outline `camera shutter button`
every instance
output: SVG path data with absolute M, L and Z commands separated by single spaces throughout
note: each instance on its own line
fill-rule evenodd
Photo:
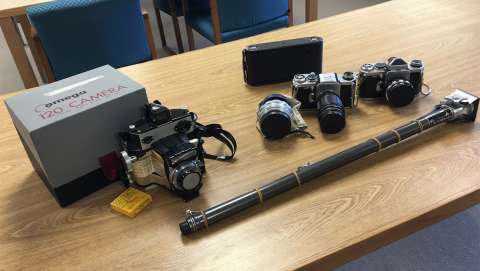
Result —
M 410 64 L 410 66 L 415 68 L 419 68 L 423 66 L 423 64 L 421 60 L 412 60 Z

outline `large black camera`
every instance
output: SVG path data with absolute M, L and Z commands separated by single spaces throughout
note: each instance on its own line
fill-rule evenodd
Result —
M 127 132 L 120 133 L 121 143 L 124 150 L 121 155 L 129 180 L 139 186 L 145 187 L 154 184 L 164 185 L 186 201 L 198 196 L 198 192 L 202 185 L 202 177 L 205 171 L 204 160 L 203 141 L 196 131 L 196 115 L 186 109 L 169 109 L 157 101 L 145 106 L 145 117 L 129 125 Z
M 352 108 L 356 105 L 355 82 L 355 75 L 351 72 L 346 72 L 341 76 L 335 73 L 330 73 L 318 74 L 313 73 L 307 74 L 298 74 L 294 76 L 292 83 L 292 93 L 293 97 L 301 102 L 300 110 L 316 109 L 322 132 L 329 133 L 336 133 L 342 130 L 345 125 L 345 108 Z
M 422 91 L 423 83 L 424 66 L 421 60 L 412 60 L 409 64 L 401 58 L 392 57 L 385 63 L 363 64 L 360 69 L 357 80 L 358 95 L 362 98 L 385 98 L 388 103 L 395 107 L 404 106 L 412 102 L 415 97 Z

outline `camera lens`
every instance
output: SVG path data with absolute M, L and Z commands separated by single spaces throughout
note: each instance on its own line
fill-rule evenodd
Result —
M 286 113 L 276 110 L 272 110 L 263 115 L 260 120 L 260 128 L 265 137 L 271 139 L 278 139 L 283 137 L 290 133 L 291 127 L 291 122 L 290 118 Z
M 202 173 L 198 165 L 193 161 L 186 161 L 176 167 L 172 173 L 172 182 L 178 187 L 183 190 L 190 191 L 197 189 L 201 182 Z
M 320 94 L 317 101 L 317 114 L 322 132 L 332 134 L 340 132 L 345 126 L 345 112 L 343 104 L 340 98 L 335 93 L 330 91 L 327 91 Z
M 292 126 L 292 118 L 293 112 L 291 107 L 287 101 L 288 101 L 284 95 L 278 94 L 271 94 L 264 99 L 260 102 L 259 107 L 257 111 L 257 117 L 258 127 L 264 136 L 269 139 L 279 139 L 287 135 L 291 132 Z
M 386 99 L 388 103 L 395 107 L 399 107 L 404 106 L 410 104 L 413 100 L 416 94 L 415 89 L 409 81 L 399 79 L 391 82 L 386 89 L 385 96 L 386 94 Z

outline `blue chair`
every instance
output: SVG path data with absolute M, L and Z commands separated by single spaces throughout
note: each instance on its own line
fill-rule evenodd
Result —
M 185 17 L 187 24 L 207 39 L 217 44 L 255 35 L 276 29 L 286 27 L 292 25 L 292 0 L 210 0 L 210 11 L 205 11 L 187 12 Z
M 184 6 L 181 0 L 153 0 L 155 12 L 156 12 L 157 22 L 160 34 L 162 46 L 163 47 L 168 49 L 166 41 L 165 34 L 160 11 L 164 12 L 172 17 L 172 20 L 177 43 L 178 50 L 180 53 L 184 52 L 183 43 L 182 39 L 179 25 L 178 21 L 178 17 L 183 16 L 184 12 Z M 209 10 L 209 0 L 188 0 L 188 6 L 192 9 L 190 10 L 194 12 L 198 10 Z M 187 24 L 187 33 L 190 32 L 191 34 L 191 29 Z
M 147 61 L 156 58 L 156 52 L 147 12 L 142 14 L 140 0 L 58 0 L 27 8 L 27 14 L 32 25 L 32 34 L 36 48 L 39 54 L 49 82 L 55 81 L 107 64 L 117 68 Z

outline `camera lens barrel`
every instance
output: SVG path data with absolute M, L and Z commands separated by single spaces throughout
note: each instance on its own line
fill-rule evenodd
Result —
M 320 125 L 322 132 L 332 134 L 340 132 L 344 128 L 346 123 L 345 118 L 345 110 L 342 102 L 340 98 L 334 92 L 330 91 L 326 91 L 317 96 L 317 115 Z
M 264 136 L 269 139 L 279 139 L 285 136 L 291 132 L 292 126 L 292 121 L 291 116 L 293 115 L 293 111 L 291 107 L 282 97 L 278 95 L 272 94 L 265 99 L 260 105 L 259 109 L 257 113 L 258 126 Z
M 395 80 L 390 83 L 386 88 L 385 97 L 388 103 L 395 107 L 400 107 L 405 106 L 411 103 L 415 97 L 416 91 L 410 82 L 405 80 L 399 79 L 400 80 Z

